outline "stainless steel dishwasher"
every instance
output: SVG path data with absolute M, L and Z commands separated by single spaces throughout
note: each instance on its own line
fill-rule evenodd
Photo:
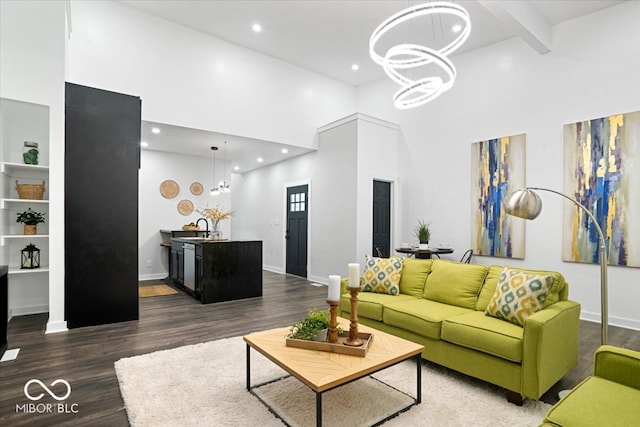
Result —
M 195 245 L 188 243 L 183 243 L 184 257 L 184 286 L 189 289 L 195 292 Z

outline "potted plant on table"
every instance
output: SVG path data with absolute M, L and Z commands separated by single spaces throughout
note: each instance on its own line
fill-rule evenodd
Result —
M 414 231 L 415 236 L 419 239 L 419 249 L 428 249 L 428 245 L 431 235 L 430 227 L 430 223 L 427 223 L 424 221 L 419 220 L 417 225 Z
M 24 225 L 24 235 L 35 235 L 37 232 L 37 224 L 45 222 L 44 217 L 46 213 L 42 213 L 34 211 L 30 208 L 26 209 L 28 210 L 18 213 L 16 222 L 23 223 Z
M 287 338 L 317 341 L 327 341 L 327 332 L 330 325 L 330 316 L 328 311 L 324 310 L 325 311 L 310 311 L 306 318 L 294 324 L 291 328 Z M 340 326 L 338 329 L 338 333 L 342 332 Z

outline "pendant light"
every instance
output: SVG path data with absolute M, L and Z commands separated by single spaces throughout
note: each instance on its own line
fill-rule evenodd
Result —
M 456 70 L 448 56 L 461 46 L 469 36 L 471 28 L 469 13 L 462 6 L 446 1 L 436 1 L 409 7 L 393 15 L 384 21 L 375 29 L 370 38 L 369 45 L 370 55 L 374 62 L 382 66 L 388 77 L 402 87 L 394 96 L 394 106 L 399 109 L 407 109 L 422 105 L 434 99 L 453 86 L 456 76 Z M 418 42 L 406 42 L 393 46 L 384 52 L 379 52 L 376 48 L 381 38 L 397 27 L 407 27 L 406 22 L 422 17 L 435 15 L 452 15 L 460 19 L 463 25 L 459 25 L 460 32 L 454 40 L 443 46 L 428 47 Z M 426 76 L 416 77 L 412 76 L 411 69 L 420 69 L 431 64 L 440 68 L 440 75 L 430 75 L 430 69 L 425 70 Z M 432 27 L 434 22 L 432 18 Z
M 210 148 L 213 152 L 213 184 L 214 184 L 211 190 L 210 191 L 211 196 L 216 196 L 220 194 L 220 192 L 217 186 L 215 185 L 216 181 L 216 176 L 215 172 L 216 164 L 215 158 L 216 160 L 216 152 L 218 149 L 218 147 L 214 146 Z
M 218 188 L 221 193 L 228 193 L 231 191 L 229 182 L 225 180 L 226 176 L 226 163 L 227 159 L 226 152 L 227 143 L 225 140 L 224 151 L 224 162 L 223 160 L 224 169 L 223 180 L 221 180 L 218 184 Z

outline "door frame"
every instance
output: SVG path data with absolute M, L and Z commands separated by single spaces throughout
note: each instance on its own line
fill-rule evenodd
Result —
M 312 238 L 311 234 L 312 224 L 312 209 L 311 211 L 312 192 L 311 179 L 306 179 L 304 180 L 285 182 L 283 185 L 281 204 L 282 214 L 282 235 L 281 239 L 282 245 L 282 263 L 281 268 L 282 274 L 286 274 L 286 233 L 288 204 L 287 191 L 288 188 L 302 185 L 307 185 L 307 279 L 309 279 L 311 267 L 311 244 Z

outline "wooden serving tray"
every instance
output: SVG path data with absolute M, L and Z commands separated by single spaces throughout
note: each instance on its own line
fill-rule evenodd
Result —
M 373 338 L 373 334 L 361 332 L 357 335 L 365 342 L 362 346 L 356 347 L 344 344 L 344 341 L 349 338 L 349 332 L 347 331 L 339 334 L 337 343 L 333 343 L 318 341 L 302 340 L 300 339 L 286 338 L 286 346 L 337 353 L 363 357 L 365 357 L 371 345 Z

